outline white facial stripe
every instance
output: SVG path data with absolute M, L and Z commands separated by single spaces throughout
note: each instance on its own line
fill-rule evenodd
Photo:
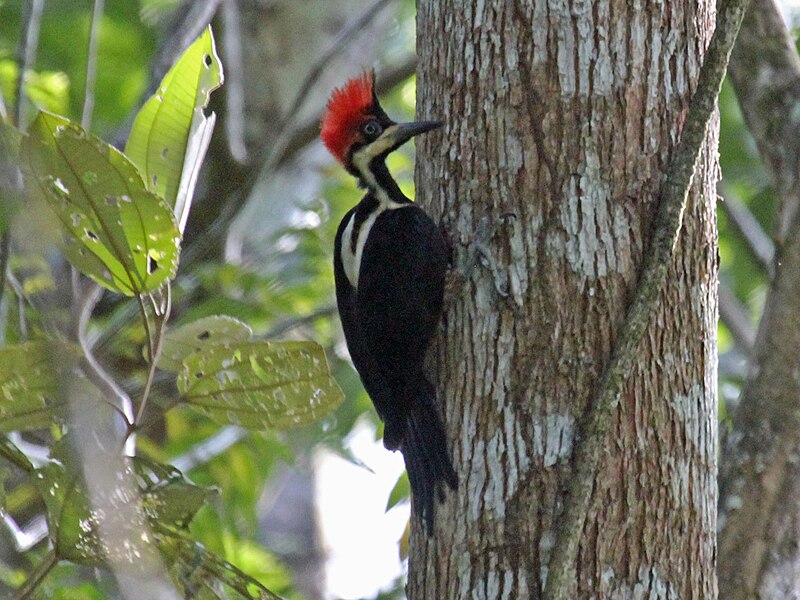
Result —
M 373 158 L 381 154 L 393 146 L 396 142 L 395 134 L 398 128 L 396 124 L 386 129 L 380 137 L 370 144 L 363 147 L 354 153 L 352 157 L 353 164 L 365 183 L 378 199 L 378 206 L 373 210 L 362 224 L 356 234 L 355 247 L 355 252 L 352 251 L 353 245 L 353 232 L 355 221 L 355 212 L 351 217 L 346 227 L 342 237 L 341 258 L 345 274 L 352 286 L 357 289 L 361 262 L 365 245 L 371 230 L 377 219 L 384 211 L 414 206 L 410 203 L 399 203 L 392 200 L 386 192 L 377 182 L 373 174 L 369 169 L 369 165 Z
M 354 165 L 365 182 L 376 194 L 381 205 L 391 208 L 398 208 L 404 205 L 394 202 L 378 184 L 369 168 L 369 164 L 374 157 L 379 155 L 393 146 L 396 142 L 394 135 L 398 128 L 398 125 L 393 125 L 386 129 L 380 137 L 370 144 L 363 147 L 353 154 L 352 159 Z

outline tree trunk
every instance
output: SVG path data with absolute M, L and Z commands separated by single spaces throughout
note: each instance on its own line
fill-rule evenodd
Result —
M 544 585 L 579 424 L 611 354 L 648 246 L 662 174 L 677 139 L 714 23 L 714 2 L 599 0 L 593 2 L 420 0 L 418 4 L 419 117 L 446 120 L 443 136 L 430 135 L 418 142 L 418 198 L 447 229 L 453 246 L 455 268 L 468 271 L 445 314 L 435 358 L 438 385 L 461 487 L 437 509 L 435 537 L 413 530 L 408 591 L 409 598 L 538 598 Z M 604 453 L 578 555 L 575 598 L 715 598 L 717 281 L 715 206 L 717 123 L 713 122 L 699 160 L 668 285 L 645 338 L 612 427 L 612 441 Z

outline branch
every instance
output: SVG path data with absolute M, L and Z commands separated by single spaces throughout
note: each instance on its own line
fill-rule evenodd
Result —
M 98 388 L 109 405 L 120 414 L 129 431 L 134 422 L 134 414 L 132 401 L 126 393 L 103 368 L 94 355 L 91 344 L 87 338 L 87 329 L 89 320 L 93 311 L 103 292 L 103 288 L 93 282 L 87 282 L 87 289 L 79 293 L 79 300 L 74 306 L 75 315 L 73 319 L 73 336 L 79 343 L 84 355 L 81 361 L 81 369 L 89 381 Z
M 758 262 L 771 279 L 774 275 L 774 245 L 750 211 L 738 198 L 731 194 L 725 194 L 724 198 L 720 198 L 718 205 L 723 211 L 732 227 L 739 233 Z
M 746 355 L 752 358 L 753 348 L 755 343 L 756 331 L 749 314 L 729 286 L 720 281 L 718 290 L 720 319 L 730 332 L 738 348 Z
M 44 0 L 31 0 L 29 5 L 30 9 L 26 14 L 25 29 L 25 36 L 21 37 L 17 52 L 18 77 L 16 89 L 14 124 L 19 128 L 22 124 L 22 119 L 25 96 L 24 87 L 25 75 L 35 62 L 41 21 L 44 5 Z
M 54 549 L 51 549 L 39 563 L 30 574 L 28 578 L 21 587 L 17 590 L 13 596 L 14 600 L 25 600 L 31 597 L 34 592 L 50 572 L 59 562 Z
M 87 57 L 87 63 L 84 102 L 81 121 L 81 125 L 84 130 L 89 131 L 91 124 L 92 115 L 94 103 L 94 91 L 96 76 L 99 31 L 104 7 L 104 0 L 95 0 L 94 5 L 90 30 L 90 36 Z
M 652 245 L 646 254 L 644 266 L 632 304 L 622 326 L 616 347 L 599 386 L 599 395 L 583 419 L 582 430 L 573 458 L 574 470 L 571 477 L 543 596 L 547 600 L 568 600 L 576 578 L 576 557 L 587 514 L 600 457 L 608 442 L 608 433 L 622 392 L 637 356 L 637 351 L 658 300 L 672 260 L 697 159 L 706 137 L 707 124 L 713 113 L 732 49 L 747 7 L 750 0 L 726 0 L 718 6 L 717 24 L 701 68 L 696 90 L 688 110 L 680 141 L 670 163 L 661 192 L 661 197 Z

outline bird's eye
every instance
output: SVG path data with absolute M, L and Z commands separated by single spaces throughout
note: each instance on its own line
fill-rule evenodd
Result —
M 362 128 L 363 133 L 370 139 L 375 139 L 382 132 L 382 128 L 380 124 L 375 120 L 371 120 L 364 124 Z

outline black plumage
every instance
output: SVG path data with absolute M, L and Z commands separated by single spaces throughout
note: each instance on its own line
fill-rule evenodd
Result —
M 429 532 L 432 526 L 436 488 L 444 484 L 456 489 L 457 479 L 448 454 L 445 431 L 436 406 L 435 390 L 422 371 L 425 355 L 441 315 L 445 276 L 448 265 L 448 247 L 440 231 L 424 211 L 404 198 L 401 207 L 382 210 L 370 228 L 360 263 L 357 289 L 352 285 L 345 273 L 342 258 L 343 237 L 350 220 L 355 216 L 352 240 L 358 239 L 357 225 L 363 226 L 371 212 L 381 209 L 375 193 L 369 192 L 360 203 L 345 215 L 336 235 L 334 266 L 338 308 L 351 358 L 380 417 L 385 422 L 384 445 L 389 449 L 403 452 L 417 508 Z

